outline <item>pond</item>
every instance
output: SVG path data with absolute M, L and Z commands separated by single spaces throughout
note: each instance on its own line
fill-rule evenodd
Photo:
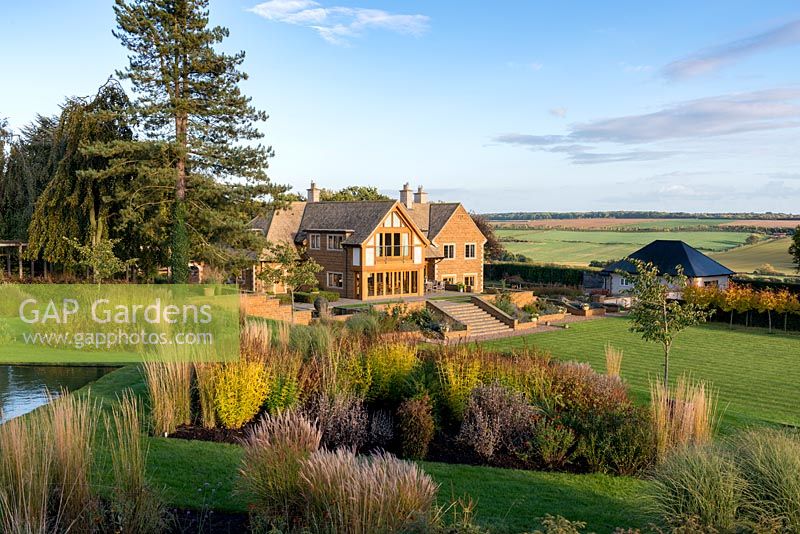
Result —
M 47 403 L 48 395 L 58 396 L 63 388 L 72 391 L 98 379 L 114 369 L 110 367 L 31 366 L 0 365 L 0 423 L 33 410 L 38 407 Z

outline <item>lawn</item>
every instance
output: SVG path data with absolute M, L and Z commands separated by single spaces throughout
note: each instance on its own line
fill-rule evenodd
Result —
M 586 521 L 592 532 L 611 532 L 618 526 L 643 528 L 655 521 L 642 510 L 648 507 L 643 494 L 648 482 L 638 479 L 597 474 L 583 475 L 524 471 L 426 462 L 421 465 L 441 485 L 440 498 L 443 505 L 453 499 L 469 496 L 476 504 L 476 521 L 498 532 L 523 532 L 540 527 L 538 519 L 547 514 L 563 516 L 573 520 Z M 241 458 L 241 449 L 238 445 L 149 437 L 148 473 L 153 486 L 160 488 L 169 505 L 180 508 L 213 509 L 221 511 L 246 512 L 246 499 L 235 491 L 236 477 Z M 138 366 L 128 366 L 106 375 L 80 392 L 102 399 L 106 407 L 125 389 L 130 388 L 139 395 L 145 395 L 145 386 Z
M 750 273 L 766 264 L 773 266 L 778 272 L 791 275 L 797 274 L 796 267 L 788 250 L 791 243 L 791 238 L 780 238 L 761 242 L 754 245 L 748 245 L 722 252 L 712 254 L 713 258 L 736 272 Z
M 587 265 L 593 260 L 612 260 L 622 258 L 654 240 L 661 239 L 682 240 L 704 252 L 725 251 L 743 245 L 749 234 L 741 232 L 699 231 L 668 231 L 638 232 L 595 231 L 545 230 L 525 229 L 521 230 L 507 229 L 497 229 L 496 233 L 500 239 L 514 239 L 520 241 L 505 241 L 503 244 L 509 252 L 526 255 L 535 262 L 552 263 L 571 265 Z
M 723 432 L 746 425 L 767 423 L 800 426 L 800 364 L 800 335 L 778 333 L 768 334 L 765 329 L 747 329 L 740 327 L 730 331 L 726 325 L 717 323 L 689 329 L 678 336 L 673 347 L 670 368 L 672 380 L 684 372 L 711 382 L 719 392 L 720 407 L 724 409 Z M 503 349 L 525 346 L 535 346 L 547 349 L 558 359 L 589 362 L 598 372 L 605 370 L 604 347 L 607 341 L 624 350 L 621 375 L 630 385 L 632 393 L 644 403 L 649 396 L 649 380 L 662 372 L 663 357 L 659 345 L 644 342 L 635 334 L 628 331 L 629 321 L 622 318 L 607 318 L 571 324 L 568 329 L 485 342 L 486 346 Z

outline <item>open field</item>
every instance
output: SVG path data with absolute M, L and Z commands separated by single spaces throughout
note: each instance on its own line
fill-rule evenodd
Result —
M 702 225 L 707 226 L 717 226 L 737 222 L 726 219 L 706 219 L 696 218 L 674 219 L 638 218 L 608 218 L 543 219 L 535 220 L 501 221 L 491 221 L 492 225 L 498 228 L 514 228 L 565 229 L 595 230 L 622 228 L 668 229 Z
M 792 238 L 780 238 L 758 243 L 754 245 L 747 245 L 723 252 L 711 254 L 715 259 L 736 272 L 752 272 L 765 264 L 770 264 L 779 272 L 786 274 L 797 274 L 796 270 L 788 251 Z
M 800 226 L 800 220 L 795 219 L 765 220 L 744 219 L 742 220 L 729 220 L 724 222 L 719 226 L 749 226 L 767 229 L 793 229 Z
M 670 375 L 673 380 L 686 371 L 696 378 L 708 380 L 719 392 L 720 408 L 725 409 L 722 421 L 724 431 L 747 425 L 765 423 L 800 426 L 800 368 L 797 364 L 800 357 L 800 335 L 778 333 L 768 334 L 765 329 L 743 328 L 728 329 L 727 325 L 717 323 L 689 329 L 677 336 L 670 361 Z M 547 349 L 558 359 L 588 362 L 599 372 L 605 369 L 604 346 L 608 342 L 624 350 L 621 375 L 630 384 L 632 392 L 644 403 L 649 398 L 649 380 L 663 372 L 663 356 L 660 345 L 644 342 L 635 334 L 628 331 L 628 319 L 608 318 L 571 324 L 569 329 L 485 342 L 488 347 L 503 349 L 532 345 Z
M 622 258 L 656 239 L 671 239 L 682 240 L 704 252 L 716 251 L 721 252 L 743 245 L 749 234 L 743 232 L 695 231 L 652 231 L 646 232 L 584 231 L 556 230 L 499 229 L 495 232 L 501 240 L 511 239 L 519 241 L 504 241 L 503 244 L 509 252 L 525 255 L 536 262 L 570 265 L 587 265 L 593 260 L 614 260 Z
M 441 485 L 440 498 L 442 505 L 454 498 L 469 496 L 476 504 L 476 521 L 496 531 L 509 533 L 531 531 L 539 527 L 538 519 L 546 514 L 561 515 L 569 519 L 586 521 L 591 531 L 602 533 L 611 532 L 618 526 L 643 528 L 655 521 L 643 511 L 648 505 L 642 494 L 648 483 L 639 479 L 598 474 L 581 475 L 513 470 L 426 462 L 422 466 Z M 170 506 L 233 512 L 247 512 L 246 498 L 235 492 L 236 478 L 242 455 L 241 447 L 229 444 L 149 437 L 148 475 L 154 486 L 160 489 Z M 145 395 L 145 386 L 138 366 L 128 366 L 113 372 L 80 392 L 102 398 L 107 408 L 125 388 L 130 388 L 139 395 Z M 101 480 L 109 474 L 105 471 L 99 474 Z

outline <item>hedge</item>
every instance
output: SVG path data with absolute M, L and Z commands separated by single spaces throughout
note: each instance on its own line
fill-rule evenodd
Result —
M 340 296 L 337 292 L 323 291 L 315 291 L 313 292 L 294 292 L 294 298 L 295 302 L 302 303 L 313 303 L 316 298 L 321 296 L 328 300 L 328 302 L 334 302 L 339 300 Z
M 508 262 L 496 262 L 484 264 L 484 280 L 501 280 L 510 276 L 518 276 L 528 283 L 539 284 L 556 284 L 572 286 L 580 286 L 583 282 L 583 273 L 585 269 L 553 265 L 539 265 L 530 263 Z

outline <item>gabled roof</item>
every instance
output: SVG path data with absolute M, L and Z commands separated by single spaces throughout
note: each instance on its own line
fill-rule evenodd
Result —
M 324 230 L 345 232 L 348 234 L 343 244 L 358 245 L 368 238 L 374 229 L 380 225 L 385 217 L 395 205 L 397 201 L 353 201 L 331 202 L 321 202 L 307 203 L 303 217 L 300 223 L 300 230 L 294 240 L 299 242 L 305 239 L 307 230 Z
M 300 227 L 300 223 L 306 206 L 306 202 L 291 202 L 286 208 L 278 211 L 269 211 L 265 215 L 254 218 L 250 223 L 251 228 L 257 229 L 262 231 L 268 241 L 276 243 L 279 242 L 293 242 Z
M 436 237 L 459 206 L 459 203 L 427 203 L 423 204 L 414 204 L 413 209 L 408 211 L 415 223 L 427 237 L 431 241 Z
M 603 269 L 602 273 L 613 273 L 617 271 L 622 271 L 632 273 L 636 273 L 636 266 L 627 259 L 635 259 L 647 263 L 652 263 L 660 273 L 672 275 L 677 274 L 677 265 L 682 266 L 684 274 L 689 278 L 732 275 L 736 273 L 682 241 L 676 240 L 656 240 L 633 253 L 625 259 L 611 264 Z

